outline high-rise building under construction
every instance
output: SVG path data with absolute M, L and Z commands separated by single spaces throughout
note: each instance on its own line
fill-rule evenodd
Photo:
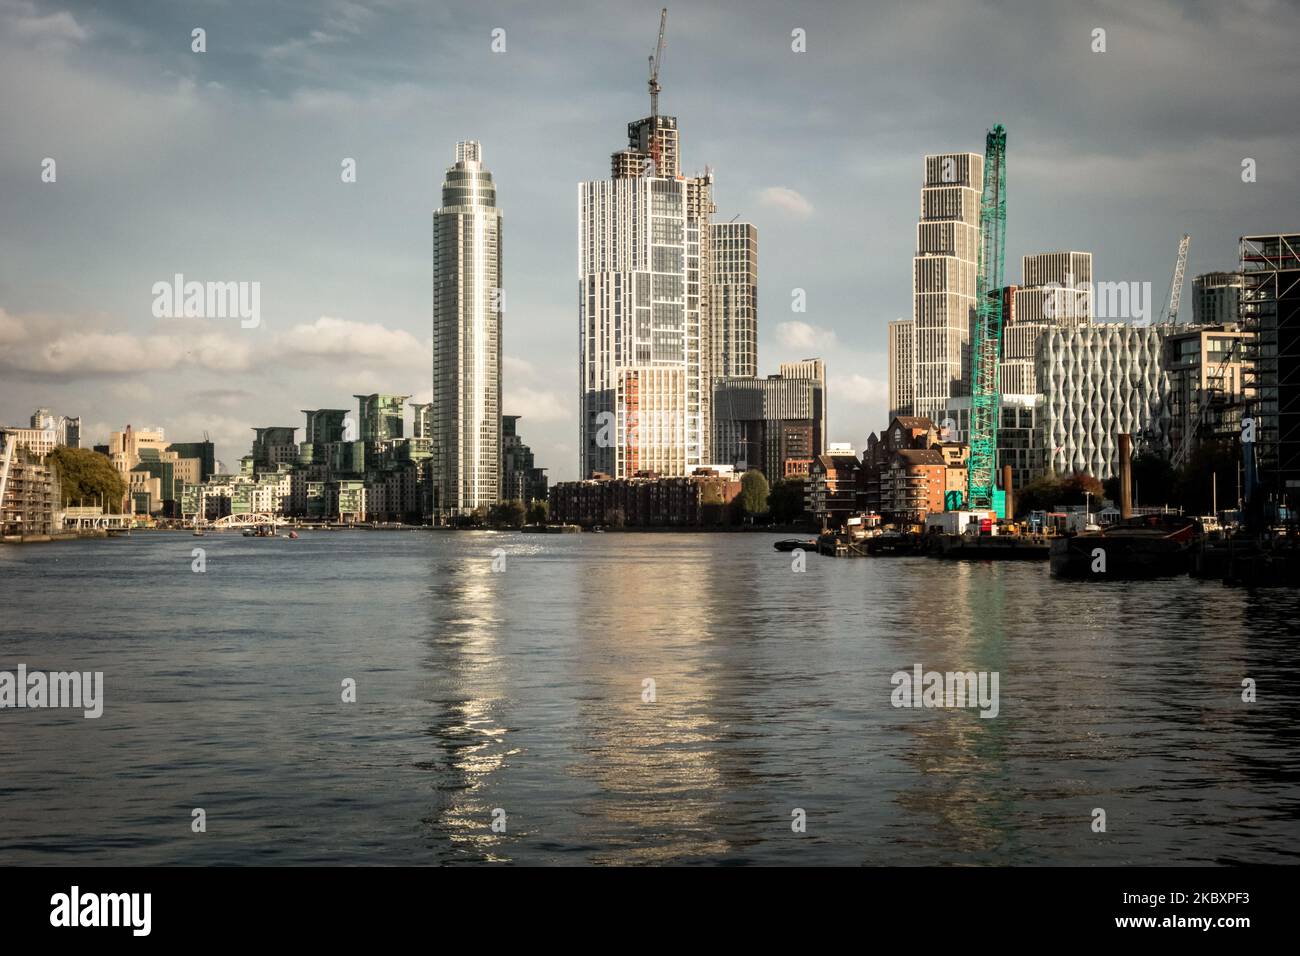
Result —
M 640 470 L 654 470 L 664 475 L 685 475 L 711 461 L 711 343 L 710 322 L 712 173 L 689 177 L 680 174 L 677 118 L 658 114 L 658 57 L 662 51 L 662 23 L 660 45 L 651 65 L 651 115 L 628 124 L 628 146 L 611 156 L 611 178 L 579 184 L 579 374 L 580 378 L 579 465 L 583 478 L 599 473 L 628 478 Z

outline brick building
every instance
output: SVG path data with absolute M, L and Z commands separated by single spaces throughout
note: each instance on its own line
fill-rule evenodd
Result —
M 550 521 L 581 525 L 585 527 L 622 524 L 630 527 L 701 526 L 723 523 L 732 504 L 741 491 L 741 481 L 732 474 L 699 468 L 692 476 L 663 478 L 648 472 L 630 478 L 616 479 L 600 473 L 588 480 L 557 483 L 549 489 Z

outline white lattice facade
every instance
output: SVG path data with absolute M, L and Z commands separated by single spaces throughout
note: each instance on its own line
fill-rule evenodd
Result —
M 1161 398 L 1168 392 L 1168 376 L 1162 364 L 1163 335 L 1158 327 L 1117 324 L 1101 324 L 1068 329 L 1050 328 L 1043 333 L 1037 373 L 1044 399 L 1041 419 L 1048 470 L 1060 475 L 1079 471 L 1103 480 L 1117 473 L 1119 433 L 1132 434 L 1136 448 L 1169 453 L 1169 415 Z

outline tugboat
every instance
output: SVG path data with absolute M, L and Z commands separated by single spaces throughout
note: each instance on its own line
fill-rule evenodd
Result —
M 1134 517 L 1105 529 L 1052 539 L 1050 562 L 1051 572 L 1056 577 L 1086 578 L 1098 580 L 1155 578 L 1182 575 L 1190 570 L 1198 525 L 1193 519 L 1173 514 L 1148 514 Z

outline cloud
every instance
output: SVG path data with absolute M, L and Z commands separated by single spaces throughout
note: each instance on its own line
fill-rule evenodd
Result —
M 567 402 L 556 392 L 524 386 L 506 388 L 504 392 L 503 405 L 503 414 L 518 414 L 529 422 L 555 422 L 571 420 L 574 416 L 573 402 Z
M 7 346 L 0 354 L 0 368 L 35 379 L 69 379 L 80 376 L 131 376 L 195 366 L 216 371 L 242 371 L 252 366 L 251 343 L 208 330 L 205 323 L 180 323 L 177 331 L 145 334 L 87 328 L 85 322 L 34 315 L 14 316 L 0 309 L 0 344 Z
M 502 374 L 504 382 L 503 414 L 518 415 L 528 424 L 570 422 L 574 420 L 576 410 L 572 401 L 550 387 L 555 377 L 544 372 L 528 360 L 504 354 L 502 361 Z
M 4 24 L 7 32 L 29 46 L 39 50 L 61 52 L 86 40 L 88 33 L 69 12 L 63 11 L 43 16 L 39 15 L 35 4 L 26 2 L 0 2 L 0 23 Z
M 244 389 L 232 388 L 217 388 L 196 391 L 189 393 L 188 399 L 196 403 L 209 405 L 213 404 L 225 407 L 232 407 L 256 397 L 253 393 Z
M 775 329 L 778 345 L 783 349 L 810 354 L 814 352 L 828 353 L 838 348 L 839 344 L 837 335 L 834 331 L 800 321 L 794 320 L 777 324 Z
M 289 360 L 305 358 L 310 359 L 354 362 L 364 360 L 379 360 L 396 366 L 411 367 L 419 366 L 431 370 L 431 349 L 429 343 L 422 343 L 408 331 L 389 329 L 378 323 L 363 323 L 321 315 L 315 322 L 297 325 L 277 338 L 274 349 L 278 358 Z
M 853 405 L 878 405 L 887 401 L 888 395 L 887 382 L 855 373 L 845 375 L 828 374 L 827 386 L 833 399 L 837 402 L 843 402 Z
M 143 403 L 150 401 L 153 397 L 153 391 L 144 381 L 130 380 L 113 383 L 107 390 L 114 397 L 130 401 Z
M 763 188 L 759 194 L 759 201 L 762 205 L 774 208 L 800 219 L 809 219 L 813 214 L 813 206 L 803 195 L 791 188 L 779 186 Z

